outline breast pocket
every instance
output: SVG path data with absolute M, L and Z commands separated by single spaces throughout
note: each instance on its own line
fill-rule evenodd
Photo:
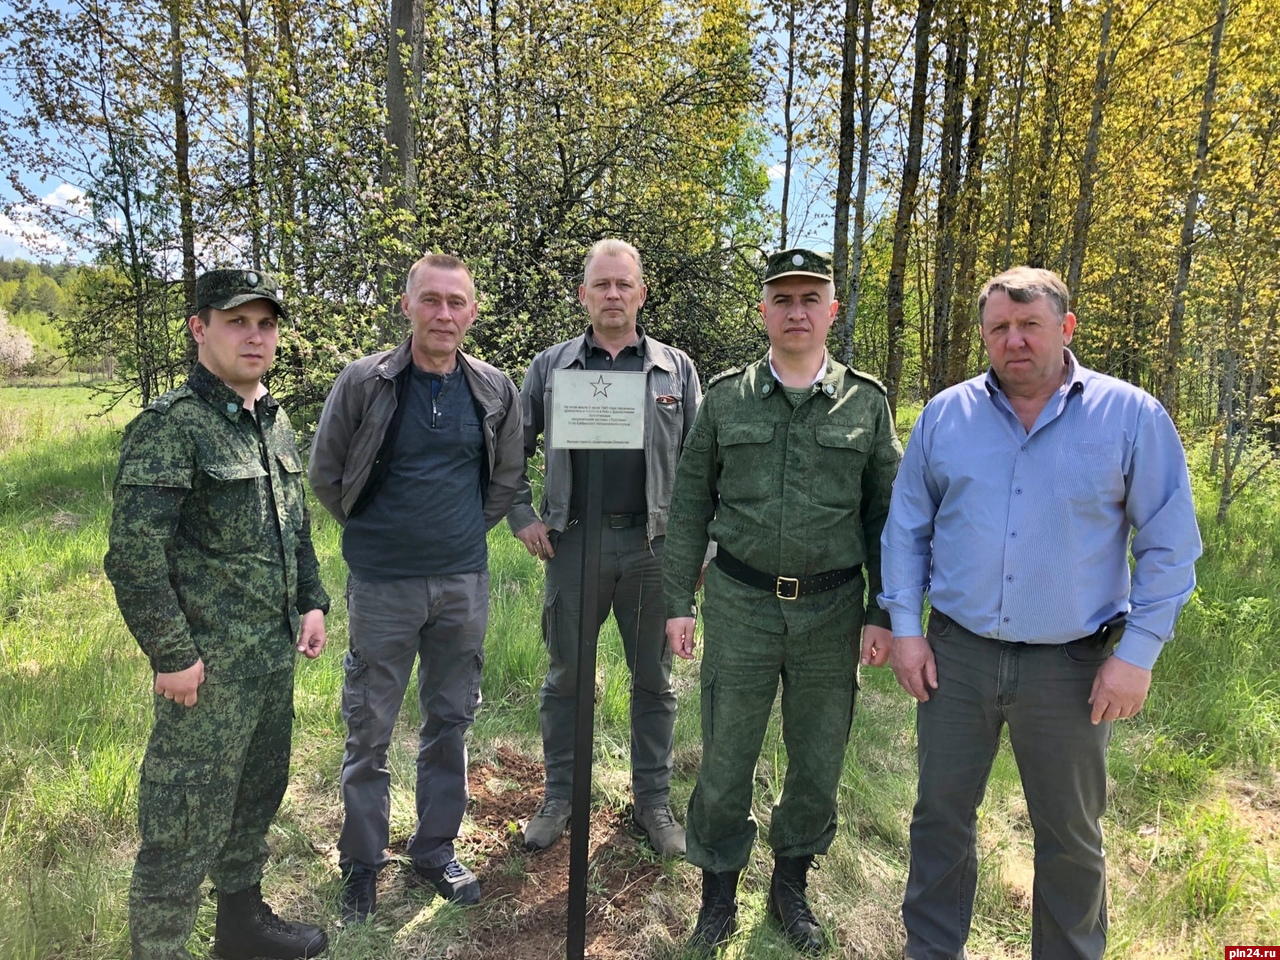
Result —
M 298 531 L 302 528 L 304 488 L 302 481 L 303 462 L 295 450 L 280 451 L 276 456 L 280 473 L 280 488 L 279 497 L 282 525 L 287 529 Z
M 719 447 L 719 492 L 721 497 L 729 500 L 746 501 L 767 499 L 777 496 L 778 490 L 774 475 L 775 471 L 770 446 L 775 430 L 774 423 L 729 423 L 722 426 L 718 432 L 717 440 Z
M 188 499 L 198 506 L 201 516 L 191 528 L 202 533 L 202 540 L 210 550 L 228 553 L 239 553 L 261 548 L 268 518 L 269 499 L 266 495 L 267 470 L 259 462 L 252 460 L 216 460 L 200 464 L 195 496 Z
M 1058 451 L 1054 484 L 1055 494 L 1077 503 L 1120 503 L 1125 497 L 1125 477 L 1118 447 L 1114 444 L 1095 442 L 1081 442 L 1067 445 Z
M 856 510 L 860 505 L 861 479 L 872 445 L 872 432 L 864 427 L 840 424 L 820 424 L 815 429 L 815 438 L 821 453 L 821 459 L 814 472 L 811 496 L 816 502 L 829 506 L 849 507 Z

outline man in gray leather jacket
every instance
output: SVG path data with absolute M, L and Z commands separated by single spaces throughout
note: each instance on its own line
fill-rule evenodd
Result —
M 451 256 L 429 254 L 411 267 L 401 306 L 412 327 L 411 337 L 397 348 L 352 362 L 339 376 L 325 404 L 312 448 L 309 477 L 318 500 L 343 524 L 342 550 L 348 565 L 349 651 L 344 660 L 343 713 L 348 728 L 341 780 L 345 817 L 338 845 L 343 880 L 342 911 L 345 922 L 363 922 L 376 906 L 376 873 L 389 862 L 389 741 L 415 660 L 420 660 L 418 681 L 421 718 L 416 788 L 417 826 L 406 847 L 415 873 L 449 900 L 467 905 L 480 899 L 479 882 L 455 857 L 453 847 L 467 803 L 467 756 L 464 738 L 479 701 L 489 594 L 486 533 L 509 509 L 524 470 L 519 399 L 513 383 L 495 368 L 458 349 L 476 315 L 475 285 L 465 263 Z
M 520 391 L 524 412 L 524 453 L 531 458 L 546 428 L 556 369 L 643 372 L 647 381 L 643 450 L 606 451 L 602 555 L 596 616 L 601 625 L 613 609 L 631 673 L 631 753 L 634 820 L 662 856 L 684 855 L 684 830 L 671 814 L 669 795 L 676 700 L 671 684 L 671 651 L 666 641 L 661 579 L 662 551 L 675 472 L 684 440 L 693 424 L 701 396 L 698 374 L 686 353 L 647 336 L 635 321 L 646 296 L 639 253 L 629 243 L 608 239 L 597 242 L 586 257 L 579 299 L 592 321 L 584 335 L 548 348 L 533 359 Z M 540 716 L 546 771 L 545 799 L 523 833 L 528 849 L 544 849 L 561 836 L 569 820 L 572 783 L 574 717 L 581 588 L 582 526 L 578 522 L 586 503 L 586 457 L 548 444 L 541 510 L 534 512 L 529 482 L 522 481 L 507 522 L 531 554 L 547 561 L 542 629 L 550 663 L 540 697 Z

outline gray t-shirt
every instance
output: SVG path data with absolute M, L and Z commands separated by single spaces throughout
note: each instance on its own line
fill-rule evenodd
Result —
M 383 482 L 366 507 L 346 522 L 341 548 L 349 567 L 357 577 L 375 581 L 476 572 L 488 566 L 481 483 L 484 452 L 481 413 L 460 367 L 445 376 L 421 371 L 414 366 L 401 401 L 405 406 Z

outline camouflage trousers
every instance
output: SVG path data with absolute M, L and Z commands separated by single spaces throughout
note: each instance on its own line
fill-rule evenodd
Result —
M 838 790 L 855 703 L 861 611 L 858 607 L 810 632 L 790 634 L 768 633 L 725 615 L 709 592 L 704 609 L 704 649 L 701 668 L 702 761 L 686 819 L 689 863 L 716 873 L 740 870 L 747 865 L 758 828 L 751 813 L 754 774 L 781 679 L 782 740 L 786 751 L 786 772 L 780 795 L 773 805 L 768 839 L 775 856 L 792 857 L 825 853 L 835 835 Z
M 143 762 L 138 805 L 140 844 L 129 893 L 129 920 L 133 960 L 185 960 L 190 956 L 185 947 L 198 911 L 201 885 L 207 874 L 219 891 L 234 893 L 259 883 L 268 855 L 266 833 L 287 788 L 293 715 L 293 667 L 260 676 L 200 686 L 197 703 L 190 709 L 155 695 L 155 723 Z

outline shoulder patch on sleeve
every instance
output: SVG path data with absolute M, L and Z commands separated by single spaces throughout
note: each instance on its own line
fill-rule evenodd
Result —
M 712 377 L 707 383 L 708 389 L 723 380 L 742 374 L 746 368 L 740 367 L 732 367 L 721 372 Z

